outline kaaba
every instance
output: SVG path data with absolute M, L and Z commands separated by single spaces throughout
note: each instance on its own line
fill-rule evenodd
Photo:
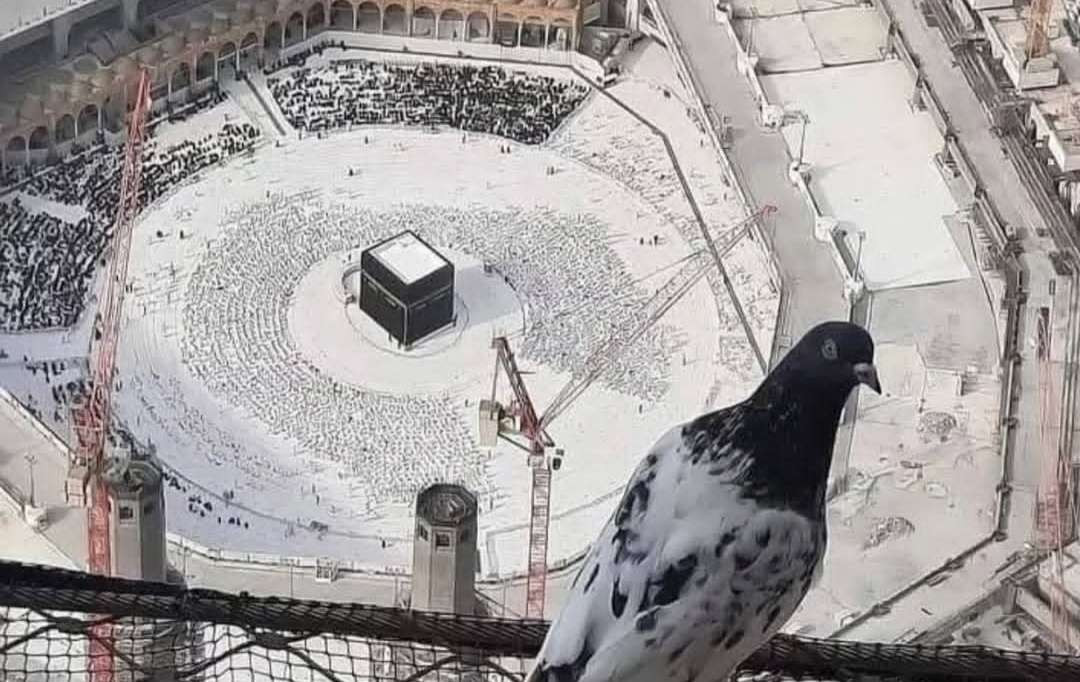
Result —
M 437 330 L 454 322 L 454 265 L 413 232 L 406 230 L 363 250 L 361 261 L 360 308 L 395 339 L 406 346 L 410 346 Z

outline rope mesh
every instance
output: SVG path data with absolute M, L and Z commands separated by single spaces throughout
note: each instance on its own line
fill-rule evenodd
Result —
M 90 680 L 90 640 L 97 637 L 111 650 L 115 680 L 311 681 L 350 682 L 360 681 L 431 682 L 437 681 L 518 682 L 523 679 L 546 631 L 546 622 L 439 614 L 365 605 L 260 597 L 103 577 L 63 570 L 0 561 L 0 679 L 14 681 Z M 744 665 L 743 679 L 890 680 L 1005 680 L 1080 681 L 1080 658 L 969 646 L 903 645 L 814 639 L 780 635 L 756 653 Z

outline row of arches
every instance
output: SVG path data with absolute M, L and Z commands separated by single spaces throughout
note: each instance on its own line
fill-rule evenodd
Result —
M 9 139 L 3 149 L 7 162 L 21 162 L 25 160 L 24 155 L 46 152 L 55 145 L 62 145 L 80 140 L 85 142 L 91 140 L 102 127 L 102 111 L 96 104 L 87 104 L 76 115 L 66 114 L 58 119 L 51 134 L 47 127 L 43 125 L 33 129 L 28 136 L 16 135 Z
M 214 51 L 204 51 L 190 62 L 180 62 L 170 73 L 162 72 L 151 88 L 155 100 L 178 102 L 185 98 L 191 88 L 258 67 L 263 51 L 272 55 L 280 50 L 304 41 L 322 29 L 350 30 L 376 34 L 423 37 L 441 40 L 494 43 L 507 47 L 529 47 L 568 50 L 574 45 L 571 21 L 560 19 L 548 22 L 532 15 L 523 20 L 500 14 L 493 25 L 486 11 L 465 12 L 450 7 L 437 13 L 430 7 L 420 6 L 410 13 L 400 1 L 391 0 L 384 8 L 370 0 L 365 0 L 354 6 L 347 0 L 336 0 L 328 6 L 316 1 L 305 12 L 295 11 L 284 22 L 274 21 L 267 25 L 262 37 L 255 31 L 250 31 L 238 42 L 227 42 Z M 103 127 L 103 114 L 95 104 L 88 104 L 77 115 L 67 114 L 56 120 L 51 131 L 43 124 L 30 133 L 14 136 L 0 147 L 0 164 L 17 163 L 33 158 L 54 146 L 90 137 Z
M 256 32 L 249 32 L 238 44 L 232 41 L 224 43 L 216 52 L 208 51 L 201 53 L 192 65 L 180 63 L 171 75 L 168 92 L 170 97 L 197 83 L 220 78 L 223 73 L 235 74 L 258 66 L 260 41 Z
M 354 6 L 345 0 L 337 0 L 330 6 L 328 22 L 322 4 L 313 4 L 306 14 L 296 11 L 283 23 L 274 21 L 267 26 L 263 43 L 266 50 L 284 49 L 300 42 L 322 29 L 349 30 L 366 33 L 421 37 L 443 40 L 477 42 L 496 42 L 508 47 L 530 47 L 570 50 L 572 42 L 570 21 L 559 19 L 549 23 L 538 17 L 528 17 L 521 21 L 507 16 L 500 16 L 496 23 L 494 35 L 488 13 L 479 11 L 471 12 L 467 17 L 458 9 L 448 8 L 438 13 L 426 6 L 417 7 L 410 15 L 405 5 L 391 2 L 384 8 L 369 0 Z

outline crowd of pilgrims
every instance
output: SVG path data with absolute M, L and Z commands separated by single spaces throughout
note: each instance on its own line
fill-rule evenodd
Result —
M 531 325 L 526 335 L 511 340 L 526 362 L 577 372 L 615 329 L 631 329 L 649 314 L 648 293 L 636 288 L 620 259 L 604 242 L 605 231 L 588 217 L 547 210 L 516 211 L 409 204 L 389 211 L 326 202 L 307 196 L 272 195 L 249 206 L 226 225 L 216 249 L 202 256 L 185 290 L 181 351 L 188 369 L 215 397 L 296 440 L 301 455 L 287 458 L 293 466 L 326 470 L 324 503 L 369 513 L 386 502 L 407 502 L 425 485 L 438 480 L 461 480 L 481 494 L 491 489 L 466 418 L 477 406 L 455 396 L 390 394 L 345 383 L 299 357 L 294 334 L 289 328 L 289 305 L 305 305 L 279 282 L 292 281 L 318 263 L 410 227 L 422 226 L 423 237 L 433 244 L 467 252 L 491 265 L 490 278 L 503 278 L 529 305 Z M 632 350 L 616 358 L 598 383 L 648 402 L 662 395 L 678 340 L 660 325 L 637 340 Z M 251 476 L 260 477 L 283 458 L 246 448 L 235 450 L 208 442 L 202 449 L 228 453 L 228 460 Z M 180 397 L 159 403 L 157 410 L 170 405 L 162 420 L 181 425 L 183 437 L 204 431 Z
M 280 283 L 330 253 L 355 246 L 360 232 L 373 239 L 407 227 L 426 226 L 430 240 L 485 257 L 495 273 L 529 300 L 535 326 L 525 338 L 515 339 L 525 357 L 572 373 L 614 328 L 642 314 L 642 296 L 626 296 L 629 279 L 618 258 L 590 238 L 602 239 L 599 226 L 571 225 L 566 220 L 586 220 L 549 211 L 511 216 L 504 211 L 471 211 L 467 216 L 440 206 L 410 206 L 393 215 L 349 209 L 331 214 L 316 210 L 310 226 L 298 225 L 292 199 L 275 196 L 245 218 L 248 229 L 231 232 L 242 243 L 210 252 L 192 279 L 184 312 L 186 332 L 181 342 L 192 371 L 214 393 L 296 438 L 308 452 L 323 454 L 335 462 L 339 482 L 356 492 L 351 480 L 362 480 L 367 513 L 381 502 L 410 500 L 419 487 L 436 480 L 462 480 L 482 492 L 489 487 L 474 443 L 460 417 L 460 405 L 448 397 L 389 396 L 342 385 L 304 363 L 288 362 L 289 335 L 283 324 Z M 353 61 L 315 70 L 301 69 L 270 83 L 274 96 L 294 127 L 312 131 L 361 123 L 445 124 L 534 144 L 545 141 L 588 93 L 582 85 L 498 68 L 428 64 L 392 65 Z M 0 308 L 0 329 L 30 329 L 70 324 L 81 310 L 96 261 L 100 259 L 115 211 L 119 149 L 97 148 L 59 164 L 20 187 L 21 191 L 87 210 L 82 229 L 2 198 L 0 208 L 17 216 L 0 221 L 1 266 L 8 264 L 6 248 L 17 249 L 19 265 L 0 284 L 0 296 L 34 282 L 16 308 Z M 150 141 L 144 162 L 144 202 L 152 201 L 195 172 L 252 146 L 258 131 L 247 125 L 226 125 L 220 132 L 161 150 Z M 644 400 L 656 399 L 664 389 L 671 340 L 658 328 L 606 372 L 601 383 Z M 254 381 L 247 368 L 265 366 L 269 359 L 276 370 Z M 205 501 L 190 498 L 189 512 L 208 517 Z M 64 248 L 85 268 L 78 272 L 59 255 Z M 236 451 L 234 463 L 258 457 L 257 453 Z M 56 221 L 54 227 L 27 228 L 39 221 Z M 302 245 L 302 253 L 292 253 L 285 245 Z M 169 486 L 188 495 L 178 479 Z M 269 464 L 245 462 L 255 471 Z M 354 419 L 372 428 L 355 429 Z M 198 430 L 190 419 L 184 428 Z
M 61 161 L 28 178 L 7 177 L 17 191 L 0 200 L 0 332 L 29 331 L 71 326 L 77 321 L 86 303 L 97 265 L 103 264 L 103 255 L 111 237 L 120 192 L 119 171 L 123 147 L 99 145 Z M 151 134 L 144 148 L 140 204 L 146 206 L 189 177 L 231 155 L 253 147 L 260 132 L 249 123 L 227 123 L 216 132 L 166 147 L 156 144 Z M 73 208 L 62 217 L 36 204 L 33 196 Z M 216 94 L 206 98 L 206 107 L 214 104 L 224 95 Z M 70 221 L 72 211 L 82 215 L 74 222 Z M 19 200 L 19 193 L 31 198 Z
M 366 124 L 393 125 L 449 126 L 466 131 L 496 135 L 526 144 L 543 143 L 581 103 L 588 93 L 588 88 L 576 82 L 492 66 L 479 66 L 438 63 L 393 64 L 359 60 L 334 61 L 327 67 L 297 69 L 286 76 L 267 80 L 272 94 L 292 126 L 299 130 L 315 132 Z
M 316 131 L 362 123 L 448 125 L 468 131 L 491 133 L 529 144 L 542 143 L 583 100 L 588 88 L 572 82 L 494 67 L 427 63 L 395 65 L 356 60 L 314 70 L 302 68 L 283 78 L 269 80 L 275 98 L 292 124 L 300 130 Z M 25 169 L 9 168 L 0 179 L 0 187 L 12 186 L 22 193 L 80 209 L 78 216 L 54 214 L 14 194 L 0 201 L 0 333 L 68 327 L 76 322 L 86 304 L 94 275 L 109 242 L 119 197 L 119 169 L 123 147 L 97 144 L 30 176 Z M 220 131 L 162 149 L 150 138 L 144 150 L 141 202 L 144 206 L 201 170 L 254 145 L 258 130 L 247 123 L 225 125 Z M 182 118 L 219 103 L 226 95 L 216 90 L 173 118 Z

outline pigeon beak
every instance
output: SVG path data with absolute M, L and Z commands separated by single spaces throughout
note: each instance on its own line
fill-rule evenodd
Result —
M 881 390 L 876 368 L 872 363 L 858 363 L 854 365 L 854 372 L 859 383 L 866 385 L 876 393 L 880 394 Z

